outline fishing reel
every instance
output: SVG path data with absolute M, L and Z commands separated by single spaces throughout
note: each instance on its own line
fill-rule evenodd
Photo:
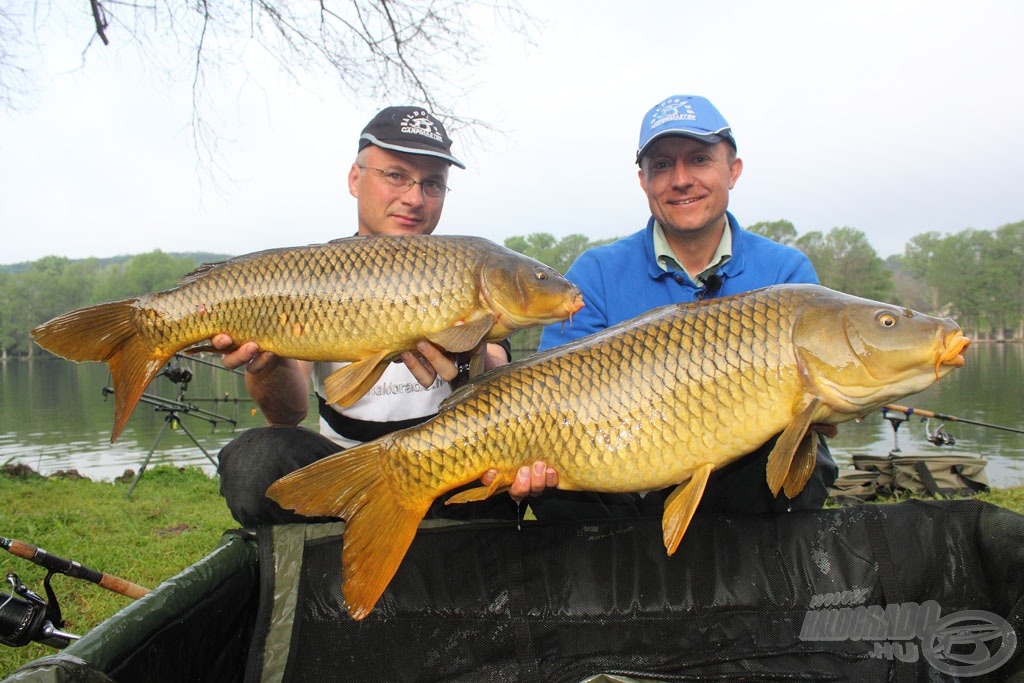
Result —
M 933 432 L 929 428 L 930 423 L 929 418 L 923 418 L 922 421 L 923 422 L 927 440 L 937 446 L 953 446 L 956 442 L 954 436 L 948 433 L 944 428 L 945 423 L 941 421 L 938 427 Z
M 66 647 L 79 636 L 61 630 L 64 624 L 57 601 L 49 582 L 51 574 L 47 575 L 45 582 L 46 591 L 50 600 L 49 603 L 28 588 L 14 572 L 6 574 L 6 582 L 10 588 L 10 593 L 0 592 L 0 644 L 12 647 L 21 647 L 32 642 L 39 642 L 60 649 Z
M 193 378 L 193 373 L 187 368 L 182 367 L 177 363 L 172 361 L 166 365 L 161 374 L 168 378 L 173 383 L 182 385 L 182 392 L 188 384 Z

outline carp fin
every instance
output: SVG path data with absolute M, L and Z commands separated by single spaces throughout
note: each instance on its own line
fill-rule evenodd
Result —
M 486 370 L 486 346 L 482 343 L 472 354 L 469 366 L 469 377 L 472 378 L 479 376 Z
M 346 407 L 351 405 L 368 392 L 384 373 L 388 365 L 391 352 L 387 351 L 380 351 L 375 355 L 349 364 L 335 371 L 324 380 L 324 385 L 327 403 Z
M 674 554 L 688 527 L 703 495 L 711 472 L 714 466 L 710 463 L 705 463 L 694 470 L 689 481 L 684 484 L 680 484 L 668 497 L 665 502 L 662 522 L 664 543 L 669 557 Z
M 464 324 L 451 326 L 440 331 L 426 334 L 426 338 L 433 343 L 450 352 L 463 352 L 473 350 L 485 337 L 489 333 L 494 322 L 494 316 L 489 311 L 466 321 Z
M 370 613 L 398 569 L 432 501 L 418 502 L 397 499 L 379 464 L 384 453 L 380 441 L 366 443 L 327 457 L 279 479 L 268 488 L 266 495 L 281 506 L 307 516 L 332 516 L 346 519 L 342 552 L 342 590 L 349 613 L 354 620 L 361 620 Z
M 471 502 L 477 502 L 485 500 L 496 494 L 506 491 L 510 488 L 510 483 L 502 478 L 499 473 L 489 486 L 481 486 L 470 488 L 453 495 L 445 500 L 445 505 L 456 504 L 461 504 Z
M 805 465 L 794 462 L 811 424 L 811 420 L 814 412 L 821 403 L 820 399 L 814 397 L 786 428 L 778 438 L 768 457 L 766 471 L 766 479 L 773 496 L 777 496 L 789 477 L 791 471 L 795 466 L 798 471 Z
M 110 441 L 114 442 L 122 431 L 147 386 L 159 373 L 165 362 L 174 355 L 175 350 L 161 351 L 149 348 L 140 336 L 132 318 L 132 310 L 139 299 L 130 298 L 78 309 L 54 318 L 32 330 L 31 336 L 39 346 L 63 358 L 77 362 L 88 361 L 106 361 L 113 380 L 115 398 L 114 425 Z
M 792 464 L 783 485 L 783 490 L 789 499 L 793 499 L 803 490 L 813 473 L 816 465 L 817 445 L 818 441 L 817 434 L 812 430 L 808 430 L 799 445 Z

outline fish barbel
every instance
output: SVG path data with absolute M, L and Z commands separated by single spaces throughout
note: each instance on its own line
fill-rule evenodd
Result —
M 300 360 L 351 362 L 326 379 L 327 402 L 349 406 L 373 386 L 391 361 L 425 339 L 453 353 L 473 350 L 482 341 L 498 341 L 516 329 L 566 320 L 583 305 L 579 290 L 552 269 L 535 260 L 476 236 L 356 236 L 316 245 L 261 251 L 202 266 L 184 277 L 173 289 L 70 311 L 33 329 L 32 338 L 43 348 L 72 361 L 107 361 L 111 370 L 116 397 L 112 442 L 119 435 L 147 385 L 174 354 L 223 332 L 239 342 L 256 341 L 261 350 Z
M 711 472 L 751 452 L 781 433 L 768 459 L 766 479 L 772 493 L 796 497 L 815 467 L 814 423 L 835 424 L 864 415 L 894 399 L 918 392 L 965 362 L 961 354 L 968 342 L 954 322 L 812 285 L 779 285 L 732 297 L 660 308 L 621 324 L 485 374 L 450 395 L 432 420 L 331 456 L 277 480 L 266 493 L 281 506 L 308 516 L 335 516 L 347 520 L 342 556 L 343 591 L 351 616 L 365 618 L 385 590 L 432 502 L 443 493 L 476 480 L 492 467 L 500 473 L 490 487 L 469 488 L 447 502 L 477 501 L 509 488 L 519 467 L 541 458 L 558 471 L 560 489 L 605 492 L 640 492 L 678 485 L 665 502 L 663 537 L 669 555 L 675 551 L 699 502 Z

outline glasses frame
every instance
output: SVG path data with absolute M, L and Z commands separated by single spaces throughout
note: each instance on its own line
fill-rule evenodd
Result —
M 400 190 L 404 193 L 413 187 L 419 185 L 424 196 L 436 199 L 445 197 L 447 193 L 451 192 L 451 188 L 441 182 L 428 179 L 426 180 L 417 180 L 405 172 L 397 170 L 388 170 L 359 164 L 355 164 L 362 170 L 371 170 L 376 171 L 385 182 L 390 186 Z M 439 194 L 432 194 L 424 183 L 437 183 L 441 188 Z M 396 184 L 390 176 L 399 176 L 404 178 L 404 182 L 400 184 Z

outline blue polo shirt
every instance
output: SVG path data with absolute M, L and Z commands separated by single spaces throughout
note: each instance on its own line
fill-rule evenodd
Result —
M 704 282 L 696 282 L 683 270 L 665 270 L 658 262 L 654 242 L 655 221 L 652 216 L 644 229 L 610 244 L 593 248 L 581 254 L 564 275 L 581 289 L 585 306 L 573 316 L 571 323 L 556 323 L 543 329 L 539 349 L 551 348 L 598 331 L 664 305 L 692 302 L 705 296 Z M 817 275 L 809 259 L 800 251 L 742 229 L 731 214 L 727 213 L 732 238 L 731 255 L 717 271 L 721 285 L 711 295 L 717 297 L 733 295 L 780 283 L 801 283 L 818 284 Z

